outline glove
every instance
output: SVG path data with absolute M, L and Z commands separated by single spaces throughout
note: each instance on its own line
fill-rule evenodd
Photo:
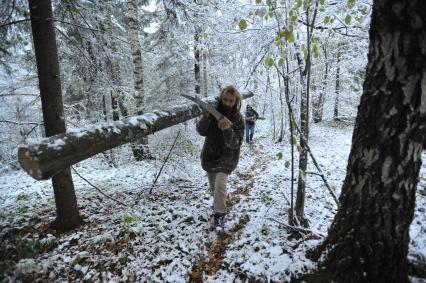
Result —
M 227 118 L 224 115 L 218 122 L 218 127 L 223 130 L 229 128 L 233 125 L 231 121 Z

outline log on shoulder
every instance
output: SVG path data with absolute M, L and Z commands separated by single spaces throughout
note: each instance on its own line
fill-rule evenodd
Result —
M 129 117 L 120 121 L 99 123 L 100 124 L 89 125 L 82 128 L 73 129 L 65 133 L 49 137 L 35 142 L 31 142 L 20 146 L 18 150 L 18 158 L 21 165 L 24 170 L 35 179 L 40 180 L 49 179 L 56 173 L 78 162 L 104 151 L 132 141 L 137 137 L 148 135 L 166 128 L 186 121 L 201 115 L 201 108 L 197 105 L 192 103 L 176 107 L 163 111 L 155 111 L 138 116 Z M 215 97 L 203 100 L 212 105 L 215 103 Z M 244 99 L 252 97 L 252 92 L 242 94 Z

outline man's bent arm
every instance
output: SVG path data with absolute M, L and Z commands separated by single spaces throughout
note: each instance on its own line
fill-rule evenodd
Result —
M 202 136 L 207 136 L 208 131 L 209 129 L 210 123 L 210 119 L 207 117 L 203 115 L 201 119 L 198 122 L 196 126 L 196 129 L 198 133 Z
M 259 118 L 259 114 L 254 110 L 253 109 L 255 116 L 255 118 L 258 119 Z

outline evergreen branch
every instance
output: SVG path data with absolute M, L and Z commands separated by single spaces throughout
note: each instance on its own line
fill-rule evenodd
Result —
M 54 18 L 54 22 L 56 22 L 73 26 L 77 27 L 77 28 L 89 30 L 93 32 L 106 33 L 106 31 L 104 30 L 98 29 L 88 26 L 87 27 L 83 26 L 73 23 L 61 20 L 55 19 Z M 131 44 L 129 42 L 117 36 L 111 35 L 110 36 L 117 39 L 127 44 Z
M 113 84 L 108 78 L 106 74 L 89 58 L 87 56 L 81 48 L 75 43 L 74 43 L 72 39 L 66 35 L 66 34 L 56 27 L 55 28 L 56 30 L 66 38 L 72 42 L 77 49 L 81 52 L 83 56 L 88 62 L 90 64 L 97 69 L 102 76 L 103 76 L 106 81 L 115 92 L 117 92 L 116 88 Z

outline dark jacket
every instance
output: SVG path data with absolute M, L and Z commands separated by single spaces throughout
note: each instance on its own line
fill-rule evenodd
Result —
M 259 117 L 258 113 L 253 109 L 250 109 L 245 112 L 246 121 L 245 122 L 250 125 L 254 125 L 255 123 L 254 121 L 250 121 L 246 119 L 248 118 L 253 118 L 258 119 Z
M 205 171 L 214 173 L 219 172 L 230 174 L 236 167 L 238 163 L 240 154 L 240 146 L 241 146 L 244 134 L 244 122 L 242 116 L 240 115 L 232 122 L 233 126 L 224 130 L 218 129 L 217 122 L 213 115 L 209 115 L 207 119 L 204 115 L 197 124 L 197 132 L 202 136 L 206 136 L 201 155 L 201 159 L 202 167 Z

